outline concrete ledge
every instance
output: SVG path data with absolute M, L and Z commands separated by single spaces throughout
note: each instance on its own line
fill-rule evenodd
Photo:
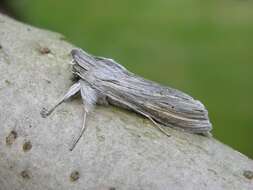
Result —
M 253 169 L 253 161 L 240 153 L 226 146 L 214 139 L 173 130 L 167 129 L 172 136 L 169 138 L 155 129 L 147 119 L 133 113 L 112 107 L 97 107 L 92 114 L 88 116 L 88 128 L 84 136 L 80 141 L 74 151 L 70 152 L 69 148 L 81 128 L 82 120 L 82 106 L 79 98 L 62 105 L 49 117 L 45 119 L 41 117 L 40 112 L 41 108 L 54 103 L 60 96 L 64 94 L 71 84 L 70 52 L 73 46 L 63 40 L 63 37 L 59 34 L 35 28 L 15 21 L 5 16 L 0 15 L 0 148 L 0 189 L 39 190 L 52 189 L 56 190 L 83 189 L 137 189 L 171 189 L 175 190 L 190 189 L 213 190 L 230 189 L 253 189 L 253 180 L 251 176 Z

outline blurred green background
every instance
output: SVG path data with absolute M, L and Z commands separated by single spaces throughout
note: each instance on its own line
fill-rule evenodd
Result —
M 117 0 L 74 0 L 70 1 L 60 0 L 7 0 L 7 5 L 11 11 L 17 18 L 30 24 L 63 33 L 69 41 L 93 54 L 113 58 L 132 71 L 147 78 L 182 90 L 203 102 L 209 110 L 209 114 L 214 127 L 213 132 L 214 136 L 226 144 L 253 158 L 253 62 L 253 2 L 245 0 L 212 0 L 208 1 L 198 0 L 158 0 L 154 1 L 138 0 L 121 1 Z

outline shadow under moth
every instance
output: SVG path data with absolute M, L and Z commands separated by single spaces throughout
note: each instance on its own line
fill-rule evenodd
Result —
M 212 127 L 208 117 L 208 112 L 200 101 L 194 99 L 190 96 L 178 90 L 160 85 L 160 84 L 147 80 L 130 72 L 120 64 L 111 59 L 101 57 L 97 57 L 89 54 L 80 49 L 74 49 L 70 52 L 73 59 L 73 74 L 78 78 L 77 82 L 72 85 L 64 96 L 49 110 L 43 108 L 41 112 L 42 117 L 46 117 L 52 113 L 57 106 L 79 92 L 80 92 L 83 101 L 84 109 L 83 125 L 80 133 L 69 150 L 73 150 L 75 146 L 83 134 L 86 128 L 86 115 L 92 110 L 96 104 L 107 105 L 109 104 L 133 111 L 149 119 L 154 125 L 156 127 L 168 136 L 170 136 L 164 129 L 162 126 L 182 129 L 182 130 L 193 133 L 197 133 L 206 135 L 211 131 Z

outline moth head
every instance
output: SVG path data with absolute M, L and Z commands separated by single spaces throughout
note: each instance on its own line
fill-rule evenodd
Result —
M 95 58 L 91 55 L 87 53 L 80 49 L 74 49 L 71 51 L 71 55 L 73 59 L 73 61 L 72 61 L 74 65 L 77 64 L 85 70 L 87 71 L 91 69 L 91 68 L 95 66 L 95 62 L 96 62 Z

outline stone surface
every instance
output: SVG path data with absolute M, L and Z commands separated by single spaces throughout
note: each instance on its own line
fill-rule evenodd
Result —
M 151 122 L 139 115 L 113 107 L 98 107 L 88 117 L 88 129 L 74 150 L 70 153 L 69 148 L 73 142 L 73 138 L 77 136 L 81 128 L 83 112 L 81 102 L 79 97 L 70 102 L 63 104 L 48 118 L 42 118 L 40 114 L 42 107 L 51 105 L 71 86 L 71 67 L 68 63 L 71 59 L 69 54 L 73 46 L 63 40 L 63 37 L 59 34 L 35 28 L 15 21 L 5 16 L 0 15 L 0 147 L 0 190 L 10 189 L 29 190 L 59 189 L 63 190 L 74 189 L 158 189 L 164 190 L 169 189 L 177 190 L 188 189 L 213 189 L 217 190 L 224 189 L 253 189 L 253 180 L 245 176 L 245 171 L 253 171 L 253 161 L 236 151 L 214 139 L 173 130 L 168 128 L 167 130 L 171 135 L 170 139 L 153 127 Z M 27 151 L 24 147 L 28 141 L 30 147 Z M 76 175 L 73 181 L 73 171 Z

